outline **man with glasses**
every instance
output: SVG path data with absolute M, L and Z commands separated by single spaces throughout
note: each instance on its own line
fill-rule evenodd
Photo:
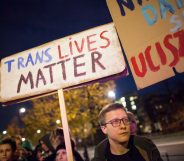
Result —
M 126 110 L 123 106 L 123 105 L 117 103 L 113 103 L 106 106 L 100 111 L 99 116 L 99 121 L 101 128 L 102 132 L 107 135 L 107 139 L 104 140 L 96 146 L 93 160 L 91 161 L 163 161 L 157 148 L 153 143 L 152 141 L 146 138 L 138 136 L 132 135 L 130 135 L 130 123 L 127 114 Z

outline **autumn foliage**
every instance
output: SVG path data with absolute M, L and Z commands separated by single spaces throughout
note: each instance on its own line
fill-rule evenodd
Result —
M 111 90 L 115 91 L 115 85 L 114 81 L 109 81 L 104 83 L 96 83 L 89 85 L 84 86 L 70 90 L 65 90 L 64 93 L 68 121 L 71 134 L 74 138 L 82 140 L 94 135 L 96 131 L 96 127 L 98 126 L 98 119 L 97 119 L 99 111 L 104 105 L 113 101 L 113 98 L 109 98 L 107 94 Z M 57 125 L 56 120 L 61 120 L 60 108 L 59 107 L 58 94 L 48 96 L 32 100 L 32 108 L 26 112 L 27 113 L 22 116 L 22 120 L 25 126 L 24 133 L 28 138 L 34 142 L 37 142 L 39 138 L 48 132 L 52 130 L 57 126 L 62 126 L 62 123 L 58 124 Z M 41 133 L 36 133 L 37 129 L 41 129 Z

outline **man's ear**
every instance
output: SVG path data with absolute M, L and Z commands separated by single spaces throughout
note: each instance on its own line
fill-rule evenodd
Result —
M 104 134 L 108 133 L 106 131 L 106 126 L 101 126 L 101 129 Z

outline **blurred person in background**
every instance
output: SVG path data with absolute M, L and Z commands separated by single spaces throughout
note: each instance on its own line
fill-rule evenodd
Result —
M 67 158 L 67 154 L 65 144 L 64 143 L 59 145 L 58 146 L 56 149 L 56 156 L 55 161 L 68 161 Z
M 63 145 L 65 146 L 64 136 L 63 129 L 59 127 L 56 128 L 56 129 L 51 132 L 50 139 L 51 143 L 55 150 L 57 149 L 59 145 Z M 71 144 L 72 150 L 74 157 L 75 161 L 84 161 L 80 154 L 79 153 L 76 149 L 76 147 L 73 139 L 71 139 Z
M 16 147 L 15 156 L 17 160 L 18 161 L 29 161 L 32 155 L 33 149 L 33 147 L 30 141 L 26 139 L 23 141 L 22 142 L 22 137 L 19 135 L 15 135 L 10 137 L 16 142 Z
M 50 142 L 53 148 L 56 150 L 56 148 L 59 146 L 57 145 L 64 144 L 65 140 L 64 142 L 64 133 L 62 128 L 61 127 L 57 127 L 56 129 L 51 132 L 50 136 L 49 140 L 50 138 Z
M 16 145 L 15 141 L 11 138 L 4 138 L 6 139 L 2 139 L 0 142 L 0 161 L 17 161 L 15 158 Z
M 65 143 L 63 143 L 59 145 L 58 146 L 56 149 L 56 156 L 55 161 L 68 161 L 67 156 L 66 148 Z M 78 157 L 77 159 L 74 155 L 74 161 L 81 161 Z M 74 154 L 75 149 L 74 148 L 74 143 L 72 146 L 72 151 Z
M 29 161 L 32 156 L 33 152 L 33 146 L 31 142 L 29 141 L 31 140 L 25 139 L 26 140 L 22 141 L 22 147 L 25 151 L 25 159 Z
M 32 157 L 30 160 L 31 161 L 44 161 L 46 158 L 45 153 L 42 148 L 40 144 L 38 144 L 35 148 L 33 152 Z
M 45 152 L 45 156 L 48 157 L 53 154 L 54 150 L 51 144 L 49 139 L 50 135 L 49 133 L 45 135 L 40 138 L 39 143 L 44 151 Z
M 15 155 L 18 161 L 23 161 L 23 158 L 25 158 L 26 153 L 25 149 L 22 148 L 22 137 L 19 135 L 15 135 L 11 137 L 16 143 L 16 148 Z
M 137 131 L 137 121 L 135 116 L 132 112 L 128 111 L 127 110 L 127 114 L 130 124 L 130 134 L 132 135 L 136 135 Z
M 15 136 L 11 136 L 12 140 L 13 138 L 16 143 L 16 149 L 18 149 L 22 148 L 22 137 L 19 135 L 13 135 Z

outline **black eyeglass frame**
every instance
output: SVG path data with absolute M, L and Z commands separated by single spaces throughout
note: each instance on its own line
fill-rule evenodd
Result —
M 124 126 L 125 125 L 129 125 L 130 123 L 130 119 L 129 121 L 128 117 L 124 117 L 120 119 L 115 119 L 111 120 L 106 123 L 105 123 L 101 126 L 104 126 L 108 124 L 110 124 L 114 127 L 119 127 L 123 121 Z

